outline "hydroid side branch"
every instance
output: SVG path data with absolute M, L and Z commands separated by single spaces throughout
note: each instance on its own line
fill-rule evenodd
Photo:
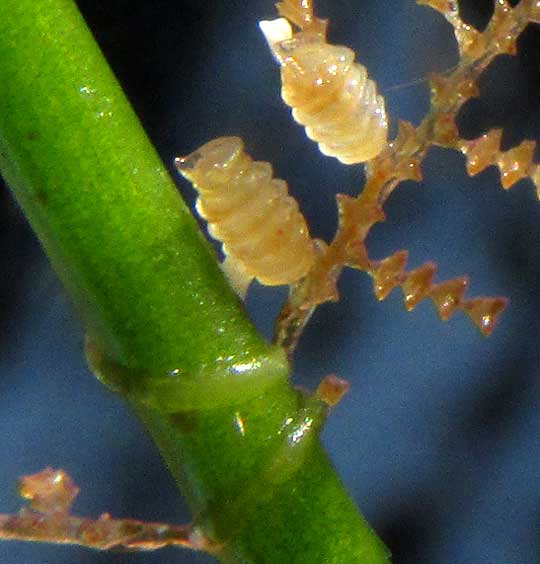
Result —
M 224 280 L 214 258 L 121 91 L 72 0 L 3 0 L 0 21 L 0 168 L 82 316 L 89 334 L 89 355 L 94 368 L 105 381 L 125 395 L 142 418 L 187 497 L 203 533 L 222 548 L 220 558 L 227 563 L 279 564 L 330 563 L 384 564 L 387 554 L 344 490 L 321 447 L 318 437 L 326 410 L 318 398 L 307 398 L 292 389 L 287 382 L 288 367 L 282 350 L 268 345 L 254 330 L 237 299 Z

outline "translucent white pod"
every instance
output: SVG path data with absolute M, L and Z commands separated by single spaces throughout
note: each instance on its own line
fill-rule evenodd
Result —
M 328 44 L 323 34 L 306 31 L 293 33 L 291 26 L 284 17 L 271 21 L 264 21 L 259 24 L 272 50 L 274 56 L 281 66 L 282 88 L 282 99 L 291 107 L 294 119 L 306 128 L 307 137 L 317 142 L 321 153 L 336 158 L 345 164 L 356 164 L 372 159 L 382 152 L 387 143 L 388 125 L 384 99 L 378 94 L 375 83 L 369 78 L 365 67 L 354 61 L 355 53 L 347 47 Z
M 255 277 L 264 285 L 277 285 L 292 284 L 307 274 L 314 261 L 314 251 L 308 228 L 295 200 L 289 195 L 286 181 L 272 178 L 273 172 L 270 163 L 254 161 L 245 153 L 242 140 L 237 137 L 222 137 L 207 143 L 186 157 L 176 159 L 175 164 L 180 173 L 191 182 L 199 194 L 196 206 L 199 215 L 208 222 L 208 231 L 212 237 L 222 242 L 227 272 L 237 286 L 245 286 L 239 279 L 244 277 L 246 286 Z

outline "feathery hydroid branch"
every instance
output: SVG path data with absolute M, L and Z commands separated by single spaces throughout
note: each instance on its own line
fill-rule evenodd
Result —
M 197 529 L 187 525 L 174 525 L 163 523 L 148 523 L 131 519 L 113 519 L 110 514 L 104 513 L 97 519 L 76 516 L 71 514 L 71 507 L 80 490 L 65 471 L 47 468 L 35 474 L 22 477 L 20 481 L 19 494 L 29 501 L 29 507 L 24 507 L 15 515 L 0 514 L 0 540 L 20 540 L 61 544 L 75 544 L 99 550 L 121 549 L 133 551 L 147 551 L 169 546 L 212 552 L 213 548 L 200 533 Z
M 478 95 L 476 81 L 494 58 L 503 54 L 515 54 L 517 39 L 529 22 L 540 22 L 540 0 L 523 0 L 513 9 L 506 0 L 497 0 L 492 18 L 484 31 L 479 32 L 460 18 L 458 2 L 442 0 L 417 0 L 417 4 L 424 4 L 440 12 L 453 26 L 460 53 L 459 63 L 451 73 L 431 76 L 431 109 L 417 128 L 407 122 L 400 122 L 398 134 L 385 150 L 366 163 L 366 183 L 356 198 L 338 194 L 339 224 L 337 232 L 329 246 L 319 241 L 316 264 L 305 278 L 292 287 L 289 299 L 282 310 L 276 333 L 276 342 L 293 351 L 305 325 L 319 304 L 338 300 L 337 281 L 345 265 L 364 271 L 373 276 L 376 296 L 382 300 L 391 289 L 399 285 L 403 290 L 407 309 L 413 309 L 420 299 L 431 297 L 441 318 L 446 321 L 454 311 L 460 309 L 466 312 L 483 334 L 490 335 L 508 300 L 501 297 L 481 297 L 463 300 L 467 282 L 464 277 L 433 284 L 434 264 L 428 263 L 410 272 L 405 272 L 406 254 L 403 250 L 381 261 L 370 260 L 364 241 L 373 225 L 384 220 L 383 205 L 400 183 L 406 180 L 421 181 L 421 164 L 431 146 L 436 145 L 461 150 L 467 158 L 467 171 L 472 175 L 493 164 L 499 167 L 503 188 L 509 188 L 520 179 L 529 177 L 540 190 L 540 167 L 532 161 L 534 143 L 526 141 L 505 153 L 499 149 L 500 132 L 494 130 L 473 141 L 461 139 L 455 120 L 459 111 L 467 100 Z M 311 0 L 284 0 L 277 4 L 278 12 L 301 27 L 317 24 L 325 30 L 327 21 L 316 19 Z

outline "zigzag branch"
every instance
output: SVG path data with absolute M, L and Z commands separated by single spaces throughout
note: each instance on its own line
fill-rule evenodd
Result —
M 500 297 L 479 297 L 471 299 L 463 299 L 469 284 L 468 277 L 460 277 L 434 284 L 434 278 L 437 268 L 435 263 L 429 262 L 411 271 L 406 271 L 408 252 L 403 249 L 382 260 L 376 261 L 370 259 L 365 244 L 365 240 L 371 228 L 377 223 L 385 220 L 385 215 L 381 207 L 373 203 L 368 185 L 360 197 L 356 198 L 341 194 L 336 195 L 340 214 L 338 234 L 330 246 L 316 239 L 317 256 L 315 264 L 307 278 L 291 288 L 290 298 L 281 313 L 277 324 L 276 342 L 290 351 L 294 350 L 303 329 L 318 305 L 325 302 L 339 300 L 337 282 L 344 265 L 362 271 L 372 276 L 374 283 L 374 292 L 378 300 L 384 300 L 396 286 L 400 286 L 403 292 L 406 310 L 411 311 L 425 298 L 431 298 L 441 319 L 446 322 L 458 310 L 465 312 L 483 335 L 488 336 L 493 332 L 499 317 L 507 305 L 507 299 Z M 380 189 L 373 192 L 380 193 Z
M 442 319 L 447 319 L 458 309 L 466 312 L 486 336 L 492 332 L 496 319 L 507 303 L 503 297 L 463 299 L 469 281 L 463 277 L 433 285 L 435 264 L 429 263 L 408 273 L 405 269 L 407 254 L 401 251 L 382 261 L 369 261 L 364 242 L 371 227 L 385 218 L 382 207 L 395 188 L 404 180 L 421 181 L 421 163 L 431 145 L 438 145 L 463 151 L 467 159 L 467 170 L 471 176 L 493 164 L 499 167 L 503 188 L 508 189 L 520 179 L 528 177 L 535 183 L 540 198 L 540 165 L 533 163 L 534 143 L 529 140 L 508 151 L 500 151 L 500 130 L 495 130 L 474 141 L 461 140 L 455 119 L 460 109 L 467 100 L 478 95 L 476 80 L 495 57 L 502 54 L 515 54 L 517 39 L 529 22 L 540 23 L 540 0 L 522 0 L 514 9 L 504 0 L 496 0 L 493 18 L 482 33 L 460 19 L 457 0 L 418 0 L 419 4 L 428 5 L 442 14 L 453 25 L 460 52 L 460 64 L 449 75 L 434 75 L 431 79 L 431 110 L 418 127 L 406 122 L 400 122 L 398 135 L 378 157 L 366 163 L 366 184 L 358 198 L 338 195 L 340 219 L 337 234 L 329 246 L 318 243 L 319 254 L 313 269 L 304 280 L 291 288 L 290 298 L 282 311 L 277 327 L 276 341 L 290 350 L 294 349 L 304 326 L 319 303 L 338 300 L 336 284 L 343 267 L 348 266 L 371 273 L 374 279 L 376 295 L 382 300 L 391 289 L 400 284 L 403 290 L 407 309 L 412 310 L 420 300 L 430 296 Z M 285 0 L 280 6 L 302 6 L 302 0 Z
M 454 28 L 455 37 L 459 47 L 460 59 L 473 59 L 480 60 L 487 54 L 494 52 L 500 53 L 515 54 L 517 38 L 528 22 L 540 23 L 540 5 L 538 0 L 523 0 L 514 8 L 505 0 L 495 0 L 494 13 L 488 25 L 484 31 L 480 32 L 462 20 L 459 15 L 458 0 L 417 0 L 418 4 L 428 6 L 441 13 Z
M 433 280 L 437 269 L 436 263 L 428 262 L 407 273 L 406 266 L 408 259 L 408 252 L 403 249 L 380 261 L 370 261 L 369 274 L 373 277 L 375 294 L 378 300 L 384 300 L 396 286 L 400 286 L 403 292 L 405 306 L 408 311 L 412 311 L 424 298 L 430 298 L 433 302 L 441 319 L 446 322 L 457 310 L 461 310 L 468 314 L 471 319 L 481 332 L 486 336 L 491 334 L 495 326 L 497 318 L 507 305 L 507 299 L 499 297 L 481 297 L 465 301 L 464 296 L 469 284 L 469 278 L 464 276 L 434 284 Z
M 463 140 L 458 141 L 458 147 L 467 158 L 467 171 L 470 176 L 476 175 L 491 165 L 497 166 L 500 172 L 502 187 L 507 190 L 520 180 L 526 178 L 530 178 L 536 187 L 537 195 L 540 200 L 540 166 L 532 161 L 536 144 L 534 141 L 524 141 L 519 145 L 507 151 L 500 151 L 500 145 L 502 134 L 502 129 L 493 129 L 477 139 L 471 141 Z

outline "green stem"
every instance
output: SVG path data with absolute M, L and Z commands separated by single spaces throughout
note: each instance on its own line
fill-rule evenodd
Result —
M 198 524 L 207 535 L 224 546 L 220 559 L 233 563 L 347 563 L 382 564 L 387 554 L 344 490 L 321 447 L 318 436 L 325 416 L 322 404 L 293 390 L 287 381 L 288 365 L 283 351 L 268 344 L 257 334 L 223 277 L 213 255 L 176 190 L 85 25 L 72 0 L 3 0 L 0 21 L 0 168 L 80 312 L 88 332 L 88 353 L 94 371 L 110 386 L 124 394 L 142 418 L 190 502 Z

